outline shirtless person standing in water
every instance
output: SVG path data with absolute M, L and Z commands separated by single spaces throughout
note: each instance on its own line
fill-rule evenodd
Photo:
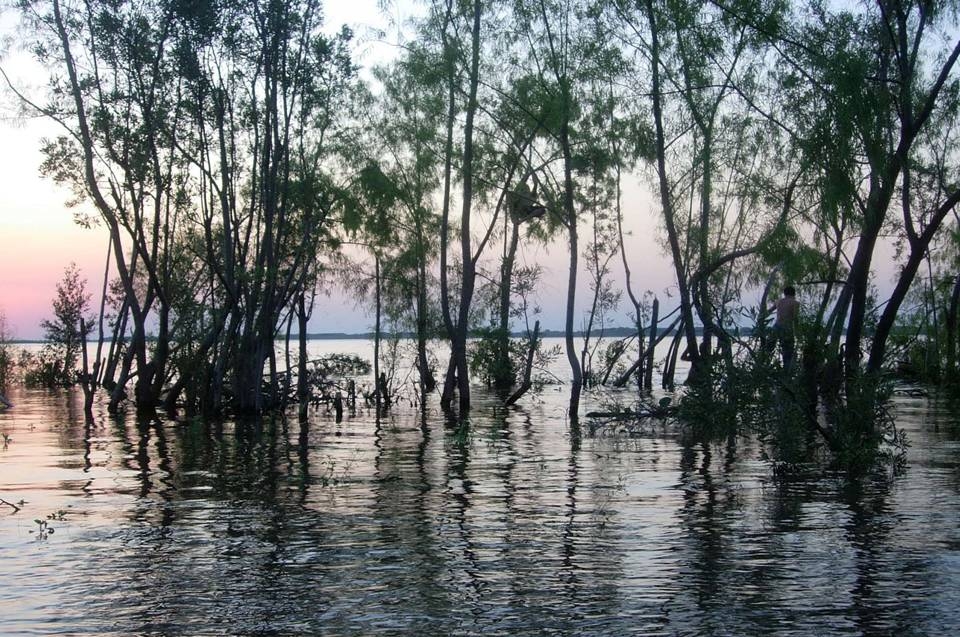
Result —
M 783 290 L 783 297 L 777 301 L 770 311 L 776 311 L 776 317 L 773 330 L 780 347 L 783 366 L 784 371 L 789 371 L 792 367 L 795 351 L 795 331 L 800 305 L 795 297 L 796 291 L 793 286 L 786 286 Z

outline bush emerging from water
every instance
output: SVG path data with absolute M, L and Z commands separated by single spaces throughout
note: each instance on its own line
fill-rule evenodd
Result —
M 892 385 L 880 377 L 860 376 L 847 383 L 846 390 L 827 400 L 803 386 L 803 375 L 799 370 L 785 371 L 768 358 L 745 349 L 735 358 L 714 358 L 688 381 L 681 399 L 678 418 L 692 436 L 705 441 L 715 441 L 736 435 L 755 434 L 768 447 L 774 460 L 781 463 L 802 464 L 816 459 L 821 448 L 827 450 L 833 464 L 843 469 L 862 470 L 889 463 L 901 464 L 908 444 L 904 432 L 896 428 L 891 403 Z

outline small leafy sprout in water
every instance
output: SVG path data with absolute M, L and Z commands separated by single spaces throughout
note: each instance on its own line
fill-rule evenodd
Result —
M 3 441 L 3 446 L 5 450 L 8 446 L 11 441 L 12 443 L 12 438 L 5 432 L 0 432 L 0 435 L 2 435 Z
M 35 519 L 34 521 L 39 527 L 35 530 L 28 531 L 31 533 L 37 532 L 37 540 L 44 540 L 46 539 L 55 532 L 54 527 L 50 526 L 47 520 Z
M 349 458 L 343 461 L 338 465 L 338 460 L 331 456 L 327 456 L 322 463 L 324 470 L 317 478 L 322 487 L 335 486 L 346 483 L 349 478 L 349 474 L 359 452 L 357 449 L 354 453 L 353 458 Z M 340 471 L 336 471 L 339 465 Z

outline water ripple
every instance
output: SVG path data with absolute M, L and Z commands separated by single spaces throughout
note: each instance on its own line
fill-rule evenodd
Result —
M 548 400 L 528 411 L 479 410 L 464 441 L 435 417 L 422 427 L 417 414 L 400 412 L 378 424 L 368 411 L 334 424 L 326 415 L 312 417 L 303 433 L 297 421 L 275 420 L 250 429 L 226 424 L 222 431 L 196 423 L 113 421 L 101 415 L 90 425 L 60 397 L 37 391 L 16 396 L 17 414 L 0 413 L 0 425 L 14 440 L 0 455 L 0 497 L 26 501 L 19 513 L 0 512 L 0 633 L 7 635 L 283 635 L 298 634 L 781 635 L 940 634 L 960 629 L 960 607 L 954 594 L 960 581 L 960 436 L 954 417 L 935 400 L 909 398 L 899 402 L 898 420 L 913 440 L 908 471 L 901 477 L 850 478 L 813 471 L 790 480 L 774 479 L 758 442 L 743 440 L 717 447 L 690 446 L 666 434 L 628 439 L 603 435 L 572 446 L 558 406 Z M 37 518 L 54 530 L 44 535 Z

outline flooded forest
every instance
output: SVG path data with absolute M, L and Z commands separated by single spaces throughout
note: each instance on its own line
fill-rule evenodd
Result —
M 957 514 L 960 510 L 958 310 L 960 295 L 960 116 L 960 5 L 954 2 L 435 0 L 382 5 L 410 15 L 381 33 L 327 23 L 321 0 L 19 0 L 7 11 L 18 23 L 10 44 L 28 51 L 47 75 L 31 86 L 2 71 L 4 91 L 23 117 L 44 119 L 59 132 L 42 140 L 43 176 L 73 194 L 62 213 L 103 236 L 103 274 L 92 281 L 68 265 L 52 296 L 44 343 L 20 344 L 0 316 L 0 535 L 14 538 L 0 553 L 4 634 L 449 634 L 923 634 L 960 624 Z M 354 339 L 316 340 L 329 308 L 354 305 L 367 314 Z M 656 253 L 634 249 L 636 227 L 655 235 Z M 548 317 L 542 305 L 560 289 L 563 313 Z M 669 262 L 669 282 L 650 274 Z M 63 581 L 63 565 L 86 581 Z

